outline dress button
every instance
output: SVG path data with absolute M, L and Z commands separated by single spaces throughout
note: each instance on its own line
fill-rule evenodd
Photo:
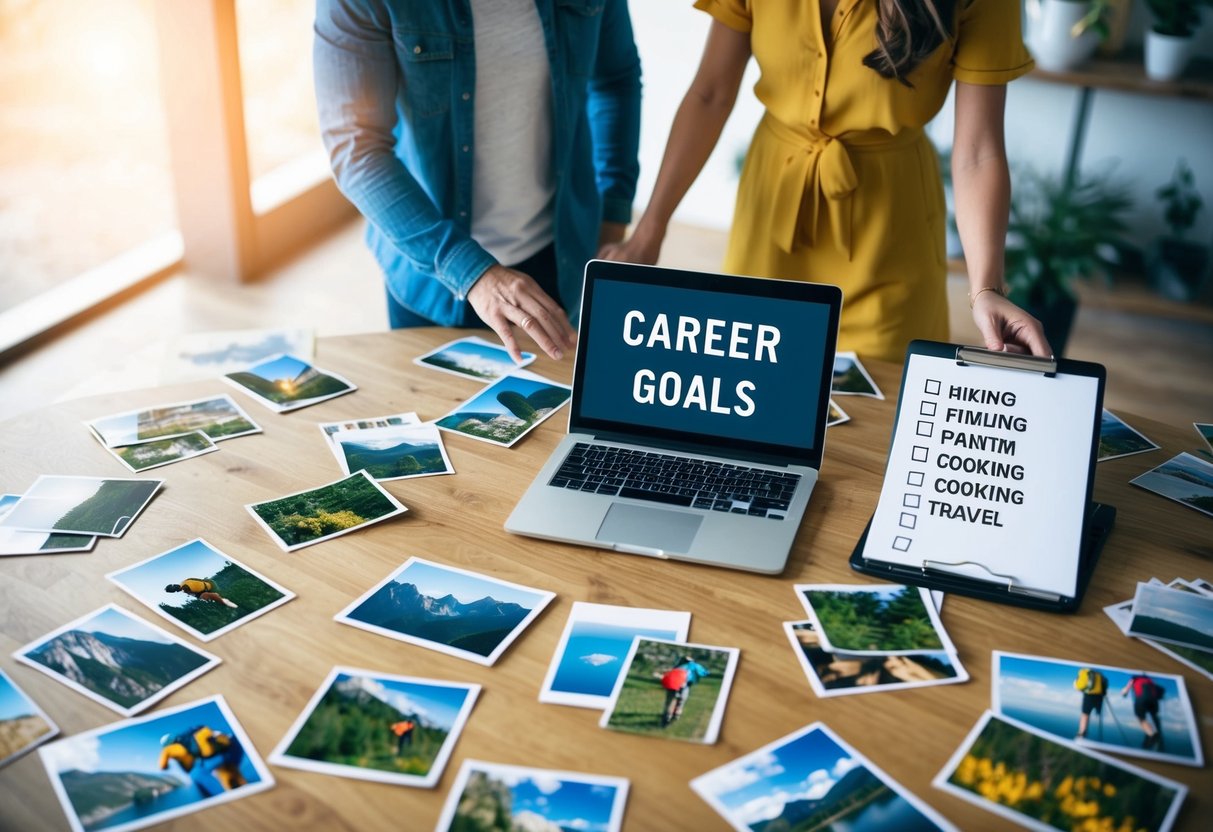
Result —
M 421 46 L 420 45 L 416 45 L 413 49 L 414 54 L 421 54 L 423 50 Z

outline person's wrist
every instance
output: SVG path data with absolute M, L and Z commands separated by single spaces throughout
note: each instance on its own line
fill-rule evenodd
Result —
M 992 293 L 1005 298 L 1007 294 L 1005 284 L 991 285 L 982 286 L 968 293 L 968 300 L 970 309 L 973 309 L 979 297 L 988 292 Z

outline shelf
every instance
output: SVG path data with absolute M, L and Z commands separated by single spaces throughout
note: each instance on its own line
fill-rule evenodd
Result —
M 1149 80 L 1144 74 L 1144 59 L 1141 52 L 1127 51 L 1113 58 L 1095 57 L 1073 70 L 1054 72 L 1035 68 L 1029 77 L 1041 81 L 1090 88 L 1106 89 L 1147 95 L 1213 101 L 1213 60 L 1205 58 L 1192 60 L 1182 78 L 1169 82 Z

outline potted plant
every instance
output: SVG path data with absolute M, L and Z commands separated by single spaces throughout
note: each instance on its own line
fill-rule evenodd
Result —
M 1186 240 L 1185 235 L 1192 228 L 1203 205 L 1203 200 L 1194 183 L 1194 174 L 1185 159 L 1179 158 L 1171 180 L 1156 190 L 1156 196 L 1164 205 L 1164 219 L 1171 233 L 1157 239 L 1150 258 L 1149 270 L 1152 281 L 1161 294 L 1176 300 L 1189 300 L 1195 296 L 1207 265 L 1209 252 L 1206 246 Z
M 1145 36 L 1145 70 L 1147 77 L 1156 80 L 1171 81 L 1181 76 L 1192 55 L 1195 34 L 1201 24 L 1201 7 L 1213 5 L 1213 0 L 1146 0 L 1154 21 Z
M 1074 281 L 1096 277 L 1109 278 L 1111 270 L 1119 264 L 1128 245 L 1122 236 L 1127 227 L 1124 216 L 1133 203 L 1128 186 L 1114 182 L 1107 175 L 1086 179 L 1078 175 L 1072 183 L 1030 172 L 1016 180 L 1011 200 L 1006 248 L 1006 279 L 1011 299 L 1040 320 L 1056 356 L 1063 354 L 1077 308 Z
M 1028 0 L 1025 7 L 1027 20 L 1025 40 L 1039 68 L 1054 72 L 1061 72 L 1074 68 L 1089 59 L 1099 44 L 1109 33 L 1108 19 L 1116 0 Z

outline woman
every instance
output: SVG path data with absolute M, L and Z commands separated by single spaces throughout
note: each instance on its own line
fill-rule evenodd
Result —
M 754 91 L 766 110 L 746 155 L 724 269 L 734 273 L 835 283 L 845 290 L 838 348 L 899 362 L 910 339 L 949 339 L 944 245 L 946 214 L 937 154 L 922 128 L 941 108 L 953 79 L 957 82 L 952 166 L 957 218 L 968 266 L 971 310 L 987 348 L 1051 354 L 1039 323 L 1004 297 L 1003 260 L 1010 188 L 1003 133 L 1005 84 L 1033 67 L 1020 35 L 1020 5 L 1014 0 L 821 0 L 817 3 L 791 3 L 780 0 L 696 0 L 714 18 L 699 68 L 675 118 L 652 199 L 628 242 L 608 247 L 602 257 L 646 263 L 656 262 L 670 216 L 707 160 L 733 107 L 746 63 L 753 53 L 762 72 Z

